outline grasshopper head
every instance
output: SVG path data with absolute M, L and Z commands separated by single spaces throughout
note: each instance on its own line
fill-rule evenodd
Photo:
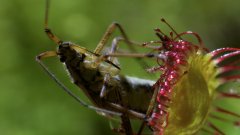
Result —
M 86 49 L 85 48 L 81 48 L 79 45 L 78 50 L 75 49 L 73 43 L 69 42 L 64 42 L 60 44 L 57 50 L 58 54 L 60 58 L 60 61 L 63 62 L 69 61 L 73 60 L 77 58 L 78 60 L 83 61 L 85 56 Z

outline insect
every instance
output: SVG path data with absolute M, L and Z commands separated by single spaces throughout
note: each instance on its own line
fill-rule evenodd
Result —
M 48 17 L 49 1 L 47 0 L 45 23 L 45 31 L 49 38 L 55 42 L 58 46 L 57 51 L 47 51 L 37 56 L 36 59 L 46 72 L 70 95 L 78 101 L 81 105 L 94 110 L 107 117 L 119 116 L 122 123 L 120 127 L 114 130 L 120 133 L 130 135 L 134 134 L 131 125 L 130 119 L 135 118 L 143 121 L 137 133 L 141 135 L 145 126 L 149 127 L 154 135 L 166 135 L 179 134 L 177 135 L 195 134 L 201 130 L 207 132 L 213 132 L 203 127 L 207 124 L 212 129 L 214 134 L 225 134 L 213 124 L 208 121 L 208 117 L 217 118 L 214 114 L 210 113 L 212 106 L 212 102 L 217 94 L 226 98 L 240 98 L 239 94 L 216 92 L 218 87 L 232 80 L 237 80 L 240 76 L 217 76 L 227 72 L 234 71 L 240 69 L 236 64 L 236 61 L 229 64 L 225 64 L 221 65 L 224 60 L 240 55 L 240 49 L 236 48 L 225 48 L 209 52 L 204 46 L 201 39 L 198 34 L 190 31 L 178 34 L 163 18 L 162 21 L 170 27 L 172 31 L 169 37 L 159 29 L 155 29 L 156 35 L 161 39 L 158 41 L 153 41 L 140 44 L 130 41 L 121 26 L 117 23 L 111 24 L 93 52 L 85 48 L 70 42 L 64 42 L 54 35 L 48 26 Z M 159 65 L 148 69 L 148 72 L 153 73 L 161 71 L 162 73 L 156 82 L 139 78 L 126 76 L 120 74 L 120 68 L 116 57 L 156 58 Z M 88 105 L 61 83 L 48 69 L 42 61 L 43 58 L 53 57 L 58 56 L 61 62 L 64 63 L 73 81 L 86 95 L 90 99 L 94 105 Z M 118 53 L 117 49 L 119 41 L 123 41 L 129 45 L 133 45 L 152 49 L 153 53 L 140 54 L 136 53 Z M 119 29 L 121 33 L 121 37 L 113 38 L 111 50 L 108 54 L 102 54 L 101 52 L 115 29 Z M 238 114 L 219 107 L 215 107 L 215 111 L 225 114 L 231 115 L 240 118 Z M 185 35 L 194 35 L 197 39 L 199 44 L 194 44 L 181 38 Z
M 52 41 L 58 45 L 57 51 L 47 51 L 37 56 L 36 60 L 50 76 L 62 89 L 75 99 L 83 106 L 94 110 L 107 117 L 120 116 L 122 121 L 122 126 L 114 130 L 130 135 L 134 134 L 131 127 L 130 118 L 134 118 L 142 120 L 145 120 L 145 115 L 147 108 L 148 110 L 150 100 L 153 94 L 152 86 L 154 83 L 154 81 L 142 79 L 139 78 L 126 76 L 119 74 L 120 68 L 116 58 L 117 56 L 138 57 L 154 57 L 150 54 L 125 54 L 117 53 L 117 49 L 119 41 L 123 41 L 129 45 L 143 46 L 141 45 L 130 41 L 121 26 L 117 23 L 112 23 L 108 28 L 94 51 L 90 51 L 85 48 L 70 42 L 64 42 L 57 37 L 48 27 L 48 18 L 49 0 L 47 0 L 46 3 L 45 26 L 45 31 L 47 35 Z M 66 68 L 70 75 L 72 79 L 74 84 L 81 88 L 81 89 L 94 105 L 88 105 L 61 83 L 42 61 L 43 58 L 58 56 L 61 62 L 65 64 Z M 115 29 L 119 29 L 121 33 L 121 37 L 117 37 L 113 39 L 112 44 L 111 51 L 107 54 L 100 54 L 106 43 Z

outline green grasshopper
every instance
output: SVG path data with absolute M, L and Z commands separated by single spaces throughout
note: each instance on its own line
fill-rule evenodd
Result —
M 47 35 L 52 41 L 58 45 L 57 51 L 47 51 L 42 53 L 36 57 L 36 60 L 57 84 L 66 92 L 75 99 L 83 106 L 96 111 L 105 116 L 110 118 L 113 116 L 120 116 L 123 125 L 116 131 L 131 135 L 133 134 L 130 118 L 134 118 L 142 120 L 145 120 L 147 110 L 149 109 L 149 105 L 154 92 L 153 87 L 154 81 L 136 78 L 136 77 L 125 76 L 120 74 L 120 68 L 116 57 L 133 57 L 137 58 L 146 57 L 154 57 L 154 55 L 148 53 L 144 54 L 134 53 L 117 53 L 119 42 L 123 41 L 132 48 L 133 45 L 142 47 L 142 45 L 129 40 L 122 27 L 122 26 L 114 22 L 108 28 L 94 51 L 87 50 L 87 49 L 71 42 L 64 42 L 55 35 L 48 26 L 48 18 L 49 0 L 46 1 L 45 24 L 45 31 Z M 64 64 L 72 79 L 74 84 L 78 86 L 90 100 L 94 105 L 89 105 L 83 101 L 60 82 L 42 61 L 43 58 L 58 56 L 61 62 Z M 108 54 L 102 54 L 101 52 L 115 29 L 119 30 L 121 34 L 121 37 L 117 37 L 113 39 L 111 49 Z

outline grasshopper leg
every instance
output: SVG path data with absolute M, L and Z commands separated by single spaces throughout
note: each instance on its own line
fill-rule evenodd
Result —
M 48 28 L 48 23 L 49 9 L 50 0 L 46 0 L 46 4 L 45 17 L 45 24 L 44 28 L 45 32 L 51 40 L 55 42 L 55 43 L 59 45 L 60 44 L 63 42 L 55 35 L 53 33 L 49 27 Z
M 119 37 L 115 37 L 112 42 L 112 48 L 111 46 L 113 52 L 115 52 L 120 41 L 122 41 L 126 43 L 129 48 L 131 52 L 137 52 L 135 48 L 136 47 L 144 47 L 143 44 L 135 42 L 136 41 L 131 41 L 128 37 L 126 33 L 120 24 L 116 22 L 112 22 L 114 23 L 110 24 L 105 33 L 98 44 L 94 51 L 95 54 L 100 54 L 100 52 L 101 52 L 108 41 L 116 28 L 117 29 L 120 31 L 121 36 Z M 137 59 L 141 66 L 146 67 L 148 67 L 148 64 L 144 61 L 142 59 L 138 59 L 137 57 Z
M 133 135 L 133 132 L 130 120 L 128 115 L 126 114 L 124 114 L 121 116 L 122 126 L 124 130 L 126 135 Z
M 113 24 L 110 24 L 105 33 L 98 44 L 94 51 L 94 53 L 99 54 L 100 54 L 100 53 L 103 49 L 103 48 L 106 44 L 110 38 L 116 28 L 119 29 L 121 35 L 124 40 L 129 46 L 132 51 L 136 51 L 135 50 L 131 45 L 135 45 L 142 46 L 142 45 L 133 41 L 129 40 L 128 36 L 127 35 L 122 27 L 119 23 L 115 22 L 111 23 Z
M 107 92 L 108 92 L 106 87 L 107 87 L 108 84 L 107 84 L 110 78 L 110 74 L 107 73 L 106 75 L 105 73 L 103 85 L 100 93 L 100 97 L 103 98 L 106 96 Z

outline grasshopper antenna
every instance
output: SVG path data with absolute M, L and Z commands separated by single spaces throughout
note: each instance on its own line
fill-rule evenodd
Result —
M 44 22 L 45 20 L 44 25 L 45 23 L 45 29 L 48 28 L 48 20 L 49 8 L 49 4 L 50 4 L 49 0 L 46 0 L 46 5 L 45 9 L 46 7 L 45 12 L 45 17 Z
M 52 41 L 53 41 L 58 45 L 60 45 L 63 41 L 59 39 L 56 35 L 54 35 L 48 25 L 49 12 L 50 0 L 46 0 L 46 4 L 45 15 L 44 28 L 45 32 Z
M 204 50 L 208 51 L 209 50 L 205 48 L 203 42 L 201 38 L 197 33 L 190 31 L 188 31 L 181 33 L 178 34 L 174 28 L 163 18 L 161 18 L 161 21 L 167 25 L 176 35 L 176 36 L 173 40 L 177 39 L 178 38 L 182 40 L 184 39 L 180 36 L 185 35 L 192 35 L 196 37 L 199 43 L 204 49 Z
M 163 18 L 161 18 L 161 21 L 167 25 L 177 36 L 178 38 L 182 40 L 182 39 L 173 27 Z

